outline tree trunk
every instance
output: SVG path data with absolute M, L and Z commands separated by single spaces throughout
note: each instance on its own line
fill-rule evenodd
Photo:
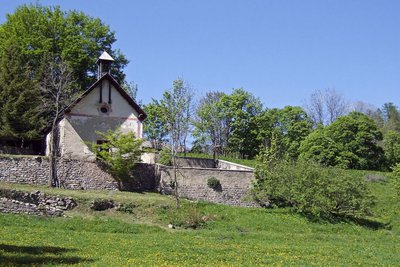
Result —
M 176 158 L 176 154 L 173 150 L 173 155 L 172 159 L 173 163 L 174 177 L 174 192 L 176 203 L 176 208 L 179 209 L 180 207 L 179 191 L 178 189 L 177 172 L 177 165 Z
M 56 123 L 56 119 L 54 119 L 52 127 L 49 145 L 50 150 L 49 157 L 50 157 L 49 184 L 50 187 L 55 187 L 59 188 L 61 186 L 60 185 L 57 173 L 57 161 L 58 141 L 58 137 L 57 139 L 58 133 Z

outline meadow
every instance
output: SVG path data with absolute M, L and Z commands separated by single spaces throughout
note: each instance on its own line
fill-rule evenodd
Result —
M 324 222 L 313 222 L 302 216 L 285 209 L 239 208 L 201 202 L 183 201 L 180 211 L 175 210 L 173 198 L 153 193 L 136 193 L 109 191 L 76 191 L 33 186 L 0 183 L 0 188 L 12 188 L 25 191 L 40 190 L 49 194 L 71 196 L 79 203 L 78 207 L 66 213 L 65 217 L 54 218 L 9 214 L 0 214 L 0 262 L 2 266 L 28 265 L 47 266 L 65 266 L 73 264 L 79 266 L 263 266 L 268 265 L 279 266 L 296 265 L 319 266 L 394 266 L 400 263 L 400 215 L 397 197 L 392 189 L 390 179 L 383 181 L 368 183 L 377 199 L 373 216 L 360 221 L 352 221 L 332 223 Z M 126 206 L 125 210 L 92 211 L 89 207 L 93 199 L 111 199 Z M 353 175 L 365 175 L 365 172 L 353 172 Z M 169 223 L 176 225 L 176 229 L 169 229 Z

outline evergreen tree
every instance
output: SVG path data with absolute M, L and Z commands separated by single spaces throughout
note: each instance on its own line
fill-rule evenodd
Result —
M 9 46 L 3 53 L 4 56 L 0 58 L 0 137 L 7 139 L 11 139 L 22 144 L 26 140 L 31 140 L 40 138 L 41 132 L 45 126 L 45 122 L 40 113 L 41 102 L 40 91 L 38 81 L 33 78 L 31 69 L 27 66 L 25 58 L 20 49 L 16 46 Z

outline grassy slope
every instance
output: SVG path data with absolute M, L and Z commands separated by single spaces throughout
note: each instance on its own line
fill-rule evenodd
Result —
M 391 228 L 381 228 L 375 229 L 351 223 L 326 224 L 322 223 L 313 223 L 298 215 L 293 215 L 287 210 L 268 210 L 252 208 L 238 208 L 202 203 L 193 204 L 186 201 L 180 215 L 187 216 L 197 211 L 203 215 L 211 215 L 217 219 L 207 223 L 202 229 L 188 230 L 183 229 L 169 230 L 166 226 L 174 217 L 173 198 L 148 193 L 144 194 L 121 192 L 97 191 L 77 191 L 57 190 L 28 186 L 0 184 L 1 187 L 11 187 L 23 190 L 33 190 L 38 189 L 53 194 L 67 195 L 76 198 L 80 205 L 78 209 L 69 212 L 67 218 L 41 218 L 18 215 L 0 214 L 0 263 L 14 265 L 18 263 L 53 265 L 73 264 L 102 266 L 145 265 L 155 266 L 222 265 L 227 266 L 290 265 L 397 265 L 400 261 L 400 215 L 398 209 L 398 201 L 395 197 L 389 182 L 369 183 L 378 200 L 375 210 L 377 220 L 391 223 Z M 88 207 L 93 198 L 111 198 L 124 203 L 134 203 L 138 206 L 132 215 L 116 211 L 96 212 L 90 211 Z M 362 175 L 362 172 L 352 172 L 356 175 Z

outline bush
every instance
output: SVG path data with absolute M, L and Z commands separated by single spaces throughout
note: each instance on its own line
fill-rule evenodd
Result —
M 268 203 L 277 206 L 290 206 L 294 211 L 302 214 L 312 219 L 317 219 L 334 220 L 348 218 L 361 218 L 367 215 L 371 215 L 370 209 L 374 202 L 374 200 L 368 189 L 365 181 L 360 177 L 354 177 L 347 172 L 337 168 L 325 168 L 315 163 L 308 161 L 300 161 L 296 163 L 284 161 L 270 166 L 260 164 L 256 169 L 256 181 L 254 185 L 253 194 L 256 200 L 263 204 Z
M 90 209 L 97 211 L 102 211 L 116 207 L 115 206 L 115 204 L 113 200 L 101 199 L 95 199 L 91 204 Z
M 215 177 L 211 177 L 207 180 L 207 183 L 208 187 L 209 187 L 215 190 L 221 189 L 221 184 L 219 180 Z
M 394 168 L 393 166 L 392 180 L 393 186 L 396 191 L 398 196 L 400 197 L 400 163 L 398 163 Z
M 136 204 L 132 203 L 126 203 L 124 204 L 120 204 L 117 209 L 117 211 L 123 212 L 126 213 L 133 214 L 135 209 L 138 207 Z
M 171 152 L 168 148 L 164 147 L 161 151 L 160 154 L 160 158 L 159 163 L 163 165 L 170 166 L 172 166 L 172 157 Z

